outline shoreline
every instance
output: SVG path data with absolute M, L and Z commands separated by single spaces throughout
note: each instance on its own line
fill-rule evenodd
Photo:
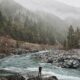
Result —
M 42 61 L 46 63 L 50 63 L 55 65 L 59 67 L 66 68 L 71 68 L 75 69 L 80 68 L 80 49 L 74 49 L 66 51 L 64 50 L 59 50 L 59 48 L 51 45 L 38 44 L 25 42 L 21 41 L 17 41 L 13 39 L 10 37 L 0 37 L 0 42 L 1 46 L 0 51 L 0 59 L 6 57 L 10 55 L 19 55 L 31 53 L 32 53 L 40 52 L 39 53 L 34 55 L 33 56 L 35 57 L 32 57 Z M 47 53 L 46 50 L 49 50 Z M 38 51 L 44 51 L 42 52 L 41 52 Z

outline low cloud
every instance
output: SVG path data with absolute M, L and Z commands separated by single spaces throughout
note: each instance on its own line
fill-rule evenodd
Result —
M 68 17 L 73 17 L 74 16 L 76 18 L 80 17 L 80 8 L 79 7 L 75 7 L 76 5 L 80 3 L 80 1 L 78 0 L 15 0 L 26 8 L 33 11 L 44 11 L 55 15 L 60 17 L 60 18 L 64 19 Z

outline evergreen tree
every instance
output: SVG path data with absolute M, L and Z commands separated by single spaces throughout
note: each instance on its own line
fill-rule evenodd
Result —
M 69 30 L 67 38 L 68 49 L 74 48 L 74 44 L 75 40 L 73 39 L 75 39 L 75 35 L 74 30 L 72 26 L 72 24 L 69 28 Z
M 1 12 L 0 13 L 0 35 L 3 36 L 4 34 L 4 36 L 8 35 L 17 40 L 20 40 L 34 43 L 47 44 L 52 44 L 52 46 L 55 42 L 53 31 L 53 29 L 49 27 L 44 26 L 46 25 L 43 26 L 39 21 L 37 24 L 34 22 L 26 18 L 25 22 L 23 24 L 17 23 L 19 22 L 14 22 L 12 18 L 10 17 L 3 16 Z
M 75 32 L 75 40 L 74 38 L 75 42 L 74 40 L 74 46 L 75 48 L 79 48 L 79 44 L 80 38 L 80 32 L 78 26 Z
M 78 27 L 74 32 L 74 30 L 72 26 L 70 26 L 69 29 L 67 38 L 68 39 L 64 40 L 63 46 L 64 44 L 64 49 L 69 50 L 67 49 L 78 48 L 80 47 L 79 43 L 80 41 L 80 37 L 79 34 L 80 36 L 80 31 Z

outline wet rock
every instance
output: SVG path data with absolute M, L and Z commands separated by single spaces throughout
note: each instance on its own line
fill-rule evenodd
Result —
M 42 77 L 33 77 L 26 80 L 58 80 L 56 76 L 52 76 L 50 77 L 44 77 L 46 78 Z
M 76 49 L 68 51 L 62 50 L 57 50 L 53 49 L 55 50 L 51 50 L 46 53 L 47 52 L 41 53 L 39 53 L 32 56 L 34 58 L 35 58 L 40 61 L 47 63 L 51 63 L 52 65 L 52 63 L 57 66 L 64 68 L 70 68 L 75 69 L 80 68 L 80 49 L 78 50 L 74 50 Z
M 64 68 L 70 68 L 75 69 L 80 67 L 80 64 L 78 60 L 77 59 L 75 60 L 76 59 L 73 59 L 69 60 L 65 60 L 64 64 L 63 62 Z
M 44 79 L 47 80 L 57 80 L 59 79 L 55 76 L 51 76 L 51 77 Z
M 74 62 L 73 60 L 73 67 L 75 68 L 80 67 L 80 65 L 79 60 L 75 60 Z
M 0 80 L 25 80 L 22 76 L 18 75 L 16 75 L 14 76 L 3 77 L 0 77 Z
M 1 55 L 0 53 L 0 59 L 1 59 L 7 56 L 7 55 L 2 53 Z
M 25 80 L 25 78 L 18 73 L 12 72 L 5 70 L 0 70 L 0 80 Z
M 53 59 L 48 59 L 47 63 L 51 63 L 52 64 L 53 63 Z

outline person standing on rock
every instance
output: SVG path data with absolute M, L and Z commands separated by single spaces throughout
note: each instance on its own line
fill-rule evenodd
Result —
M 41 65 L 39 68 L 38 77 L 41 77 L 42 69 Z

